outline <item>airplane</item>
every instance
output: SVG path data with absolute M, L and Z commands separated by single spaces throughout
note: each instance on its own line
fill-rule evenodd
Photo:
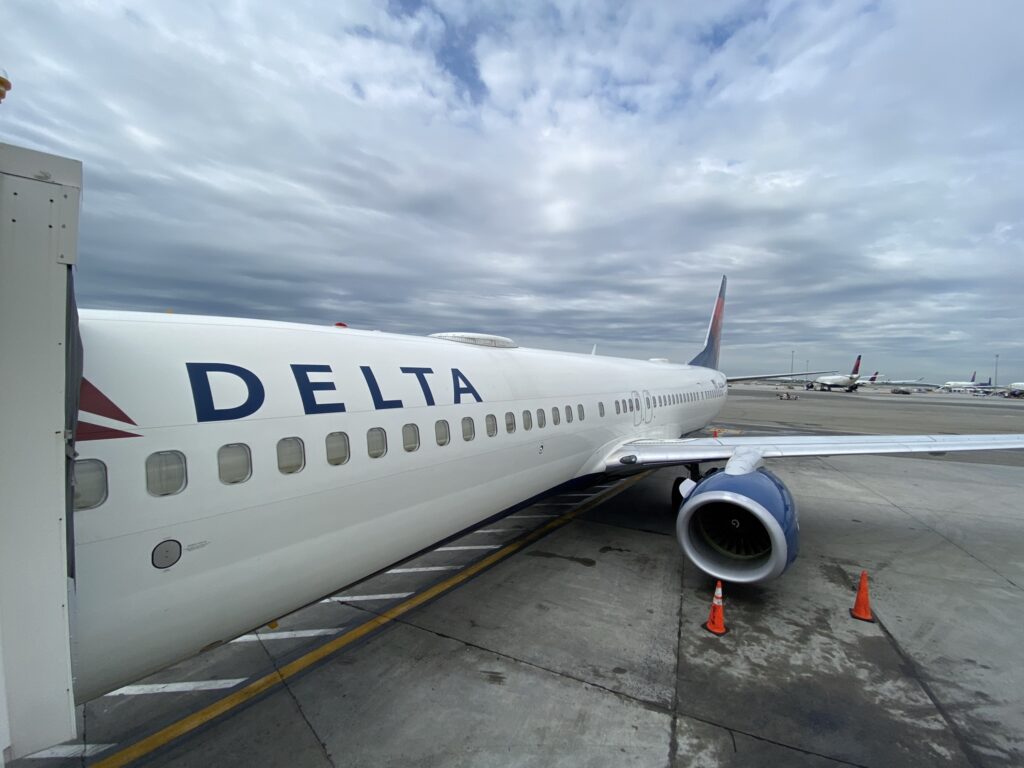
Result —
M 938 387 L 939 390 L 950 392 L 967 390 L 984 389 L 991 387 L 991 377 L 985 382 L 976 382 L 976 371 L 974 371 L 969 381 L 948 381 Z
M 879 386 L 928 386 L 921 384 L 923 378 L 908 380 L 897 380 L 889 379 L 884 376 L 878 378 L 881 374 L 876 370 L 869 378 L 859 381 L 858 386 L 872 385 Z
M 777 578 L 793 564 L 800 546 L 797 507 L 787 487 L 762 465 L 766 459 L 847 454 L 896 454 L 1024 448 L 1024 435 L 690 437 L 712 423 L 727 401 L 729 381 L 776 377 L 782 374 L 728 377 L 718 369 L 727 280 L 723 277 L 702 350 L 687 365 L 523 348 L 504 337 L 460 331 L 421 337 L 337 327 L 215 317 L 95 310 L 78 311 L 84 361 L 75 447 L 73 525 L 75 564 L 72 619 L 74 698 L 82 703 L 180 660 L 249 632 L 448 538 L 555 492 L 659 467 L 687 470 L 672 484 L 678 544 L 700 571 L 725 580 L 755 584 Z M 701 473 L 701 464 L 725 460 L 724 470 Z
M 850 374 L 846 375 L 838 374 L 820 376 L 811 382 L 807 382 L 806 389 L 810 390 L 814 389 L 816 384 L 819 391 L 832 391 L 833 387 L 843 389 L 847 392 L 855 392 L 860 384 L 859 377 L 859 370 L 862 356 L 858 354 Z

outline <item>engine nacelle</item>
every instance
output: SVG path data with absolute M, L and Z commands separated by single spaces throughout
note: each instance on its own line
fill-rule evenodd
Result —
M 799 546 L 799 525 L 796 507 L 790 492 L 774 474 L 762 468 L 742 474 L 716 473 L 704 478 L 692 491 L 680 509 L 676 525 L 677 538 L 688 558 L 705 573 L 723 580 L 742 583 L 752 583 L 770 580 L 782 574 L 797 557 Z

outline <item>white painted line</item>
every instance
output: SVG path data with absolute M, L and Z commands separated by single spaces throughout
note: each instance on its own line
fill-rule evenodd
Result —
M 311 629 L 307 630 L 277 631 L 258 634 L 249 634 L 241 636 L 230 642 L 251 642 L 263 640 L 271 640 L 290 639 L 321 636 L 339 634 L 342 630 L 340 629 Z
M 438 548 L 432 551 L 438 552 L 449 551 L 476 550 L 484 550 L 499 549 L 501 545 L 474 545 L 470 546 L 455 546 Z
M 200 681 L 128 685 L 105 695 L 107 696 L 134 695 L 189 692 L 226 689 L 245 682 L 246 678 L 238 679 L 210 680 Z
M 526 530 L 524 527 L 515 527 L 513 528 L 487 529 L 482 529 L 471 532 L 474 533 L 486 534 L 501 533 L 506 533 L 510 532 L 517 533 Z
M 387 574 L 393 574 L 445 571 L 460 570 L 465 566 L 455 565 L 446 565 L 444 566 L 416 567 L 406 568 L 397 568 L 386 571 Z
M 115 744 L 66 744 L 55 746 L 26 756 L 26 759 L 52 759 L 84 757 L 89 757 L 112 748 Z
M 372 595 L 354 595 L 334 596 L 327 598 L 324 602 L 350 602 L 367 601 L 386 600 L 404 598 L 414 594 L 411 592 L 403 592 L 401 593 L 380 594 Z
M 558 515 L 550 514 L 538 514 L 536 515 L 515 515 L 513 519 L 535 519 L 539 518 L 548 519 L 558 517 Z

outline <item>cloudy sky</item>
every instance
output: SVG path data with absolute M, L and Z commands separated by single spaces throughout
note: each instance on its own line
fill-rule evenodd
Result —
M 1 63 L 15 86 L 0 108 L 0 140 L 80 158 L 86 167 L 78 287 L 82 306 L 219 314 L 349 325 L 412 333 L 478 329 L 537 346 L 686 361 L 700 346 L 719 277 L 730 275 L 722 362 L 726 372 L 788 371 L 793 351 L 798 366 L 847 369 L 855 355 L 893 377 L 966 378 L 974 368 L 985 378 L 1000 354 L 1000 381 L 1024 380 L 1024 44 L 1024 4 L 1017 2 L 800 2 L 785 0 L 674 3 L 520 2 L 225 2 L 4 0 L 0 5 Z

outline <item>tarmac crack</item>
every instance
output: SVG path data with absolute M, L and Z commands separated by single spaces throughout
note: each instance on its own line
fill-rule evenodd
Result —
M 1005 581 L 1015 589 L 1021 590 L 1022 586 L 973 553 L 915 515 L 910 511 L 890 499 L 880 492 L 864 483 L 856 477 L 838 468 L 829 461 L 822 458 L 822 462 L 830 468 L 849 480 L 857 484 L 884 501 L 967 556 L 989 571 Z
M 952 735 L 970 766 L 974 768 L 980 768 L 984 763 L 978 757 L 966 736 L 928 683 L 922 670 L 910 654 L 903 649 L 898 641 L 885 625 L 877 611 L 873 611 L 875 622 L 906 666 L 910 677 L 918 684 L 929 699 L 938 714 L 946 723 Z M 845 576 L 846 570 L 839 569 Z M 850 588 L 855 585 L 850 581 Z
M 678 730 L 680 714 L 679 710 L 680 690 L 681 679 L 680 675 L 681 659 L 683 644 L 682 636 L 683 628 L 683 604 L 685 596 L 685 569 L 680 568 L 680 589 L 677 614 L 677 634 L 676 638 L 677 646 L 676 650 L 675 683 L 673 690 L 672 711 L 672 719 L 670 736 L 668 765 L 673 768 L 678 764 Z M 733 743 L 735 752 L 735 740 Z
M 671 717 L 669 767 L 678 765 L 674 754 L 678 744 L 678 722 L 683 719 L 695 721 L 721 729 L 728 732 L 735 752 L 739 752 L 735 737 L 737 733 L 746 737 L 806 755 L 828 760 L 838 765 L 850 766 L 854 768 L 872 768 L 868 765 L 853 762 L 776 740 L 754 733 L 731 727 L 715 721 L 679 711 L 678 671 L 682 650 L 681 639 L 678 646 L 676 684 L 671 706 L 667 707 L 656 702 L 640 698 L 576 676 L 566 672 L 557 670 L 432 629 L 427 628 L 403 619 L 394 619 L 393 623 L 440 638 L 458 643 L 465 647 L 493 655 L 517 664 L 607 693 L 617 698 L 639 706 L 648 711 Z M 679 632 L 681 637 L 683 625 L 682 603 L 685 594 L 680 594 Z M 360 606 L 359 610 L 371 615 L 381 615 L 377 611 Z
M 626 700 L 638 705 L 649 711 L 665 715 L 672 715 L 672 709 L 656 702 L 640 698 L 595 682 L 578 677 L 566 672 L 557 670 L 493 649 L 435 630 L 431 629 L 397 618 L 394 623 L 400 624 L 409 628 L 430 634 L 443 639 L 451 640 L 469 648 L 497 656 L 508 661 L 518 664 L 580 684 L 608 693 L 618 698 Z
M 839 765 L 850 766 L 854 768 L 872 768 L 871 766 L 842 759 L 834 756 L 800 747 L 763 736 L 750 732 L 724 725 L 715 721 L 690 714 L 683 714 L 682 717 L 724 730 L 730 735 L 735 753 L 739 752 L 735 739 L 735 734 L 739 734 L 763 743 L 769 744 L 809 756 L 824 759 Z
M 333 768 L 338 768 L 329 751 L 326 744 L 320 737 L 312 723 L 307 716 L 298 698 L 292 689 L 289 680 L 282 675 L 277 659 L 272 655 L 266 646 L 261 636 L 258 641 L 260 646 L 270 661 L 274 669 L 278 674 L 282 686 L 292 700 L 300 716 L 319 746 L 326 761 Z

